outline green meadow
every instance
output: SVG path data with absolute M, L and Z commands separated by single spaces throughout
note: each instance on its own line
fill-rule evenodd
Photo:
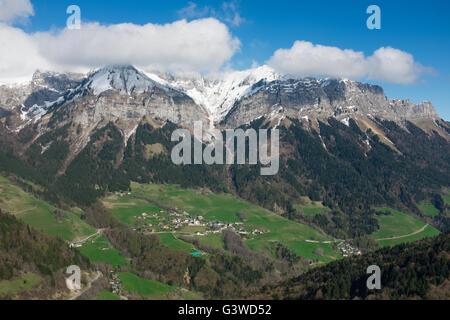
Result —
M 298 212 L 308 216 L 313 216 L 329 211 L 331 211 L 330 208 L 324 206 L 321 202 L 317 201 L 313 201 L 311 200 L 307 197 L 301 197 L 300 201 L 303 203 L 295 206 L 294 207 Z
M 201 244 L 207 245 L 220 249 L 225 250 L 224 244 L 223 237 L 222 233 L 212 233 L 205 236 L 194 236 L 200 243 Z
M 425 215 L 432 217 L 439 215 L 440 212 L 439 211 L 432 203 L 426 202 L 420 202 L 418 206 Z
M 227 223 L 242 222 L 238 215 L 239 210 L 245 212 L 247 219 L 243 224 L 243 228 L 250 232 L 257 229 L 265 233 L 261 235 L 249 236 L 246 242 L 251 249 L 267 252 L 273 254 L 271 243 L 281 242 L 297 254 L 301 256 L 327 262 L 340 257 L 339 253 L 333 250 L 330 244 L 319 243 L 315 244 L 308 243 L 304 240 L 313 240 L 320 241 L 331 240 L 328 236 L 306 225 L 289 220 L 261 207 L 240 200 L 229 194 L 214 194 L 200 190 L 184 189 L 174 185 L 144 184 L 132 183 L 131 196 L 115 196 L 104 199 L 105 205 L 110 208 L 115 215 L 124 221 L 131 216 L 139 215 L 143 212 L 151 212 L 152 204 L 147 205 L 132 196 L 142 196 L 153 199 L 162 205 L 187 211 L 192 216 L 203 216 L 205 221 L 219 221 Z M 207 244 L 223 248 L 223 242 L 220 234 L 196 238 Z M 326 254 L 322 256 L 315 254 L 316 248 L 323 248 Z M 164 236 L 163 242 L 170 244 L 170 239 Z
M 376 218 L 381 228 L 376 232 L 371 234 L 370 238 L 377 240 L 381 246 L 390 246 L 402 243 L 415 241 L 427 237 L 437 236 L 440 232 L 432 226 L 426 225 L 426 223 L 418 219 L 397 210 L 389 208 L 377 208 L 377 211 L 382 212 L 390 211 L 392 215 L 377 215 Z
M 94 299 L 94 300 L 98 300 L 111 301 L 120 300 L 120 297 L 113 293 L 109 291 L 105 290 L 102 290 Z
M 119 251 L 111 246 L 108 240 L 103 235 L 93 240 L 88 240 L 82 247 L 78 248 L 79 252 L 93 262 L 104 262 L 109 264 L 115 267 L 125 265 L 127 264 L 127 260 L 121 255 Z
M 39 284 L 42 278 L 38 275 L 33 273 L 25 273 L 22 277 L 12 280 L 6 280 L 0 281 L 0 298 L 6 294 L 13 295 L 25 290 L 30 290 Z
M 127 196 L 115 196 L 106 197 L 103 202 L 120 221 L 130 226 L 135 227 L 136 225 L 136 217 L 141 215 L 143 213 L 151 214 L 156 213 L 161 216 L 165 215 L 159 211 L 162 210 L 157 206 L 150 203 L 146 201 L 134 198 Z
M 171 248 L 177 250 L 182 250 L 191 253 L 196 251 L 195 247 L 191 244 L 187 243 L 176 238 L 174 234 L 170 233 L 161 233 L 157 235 L 160 237 L 161 241 L 162 244 L 166 245 Z
M 330 209 L 326 207 L 322 206 L 318 206 L 310 205 L 308 206 L 295 206 L 294 208 L 301 213 L 302 213 L 308 216 L 314 216 L 325 212 L 330 211 Z
M 37 199 L 13 184 L 6 178 L 0 175 L 0 208 L 14 215 L 36 229 L 40 230 L 49 235 L 58 237 L 64 240 L 74 240 L 83 238 L 91 234 L 95 233 L 95 229 L 84 222 L 74 212 L 79 212 L 79 209 L 72 212 L 64 211 L 62 219 L 58 221 L 54 213 L 57 209 L 45 202 Z
M 417 241 L 428 237 L 432 237 L 436 236 L 440 234 L 440 232 L 432 226 L 428 225 L 423 231 L 417 234 L 408 236 L 408 237 L 396 239 L 385 240 L 377 241 L 381 244 L 380 245 L 384 247 L 388 246 L 392 246 L 404 243 Z
M 131 273 L 123 272 L 118 274 L 122 283 L 124 290 L 130 293 L 138 295 L 146 298 L 155 299 L 159 299 L 166 298 L 168 294 L 177 289 L 177 288 L 172 286 L 166 285 L 156 281 L 141 278 Z
M 445 203 L 448 204 L 450 204 L 450 195 L 442 195 L 442 199 L 443 198 Z
M 173 300 L 203 300 L 202 296 L 194 292 L 190 291 L 186 289 L 168 285 L 155 281 L 139 277 L 131 273 L 125 272 L 120 272 L 119 277 L 122 283 L 124 290 L 128 292 L 142 297 L 147 299 L 160 300 L 164 300 L 168 299 Z

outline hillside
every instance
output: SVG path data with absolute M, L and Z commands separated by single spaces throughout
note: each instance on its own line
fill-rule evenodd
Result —
M 450 261 L 449 257 L 450 245 L 450 235 L 447 233 L 435 238 L 423 240 L 409 244 L 405 244 L 379 250 L 363 256 L 348 258 L 330 263 L 325 266 L 317 268 L 299 277 L 291 279 L 274 286 L 264 288 L 262 292 L 255 294 L 253 298 L 298 299 L 440 299 L 449 300 L 448 284 L 450 280 Z M 366 286 L 367 275 L 366 270 L 369 265 L 378 265 L 381 270 L 381 280 L 382 286 L 381 290 L 369 291 Z
M 90 269 L 90 262 L 74 250 L 70 250 L 65 242 L 59 239 L 45 235 L 41 232 L 35 230 L 11 215 L 0 211 L 0 299 L 15 299 L 20 298 L 31 299 L 35 298 L 46 299 L 63 298 L 68 297 L 70 293 L 65 284 L 65 273 L 67 266 L 76 265 L 86 271 Z
M 62 239 L 75 241 L 86 237 L 94 233 L 95 229 L 80 219 L 80 210 L 75 208 L 66 211 L 57 208 L 31 195 L 12 183 L 6 178 L 0 175 L 0 208 L 14 215 L 18 218 L 36 229 L 40 230 L 49 235 L 58 237 Z

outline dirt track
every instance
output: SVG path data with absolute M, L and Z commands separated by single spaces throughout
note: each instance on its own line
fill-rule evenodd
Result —
M 376 239 L 374 240 L 381 241 L 388 240 L 392 240 L 404 238 L 415 235 L 419 233 L 424 231 L 427 226 L 428 228 L 429 224 L 426 224 L 420 229 L 410 234 L 399 236 L 392 237 L 386 238 Z

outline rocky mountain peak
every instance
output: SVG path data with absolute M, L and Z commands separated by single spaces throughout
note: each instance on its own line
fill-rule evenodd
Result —
M 109 65 L 95 72 L 89 76 L 89 80 L 86 85 L 92 90 L 95 95 L 98 95 L 108 90 L 113 89 L 120 91 L 120 92 L 130 94 L 134 92 L 139 92 L 141 93 L 153 89 L 155 86 L 162 87 L 162 86 L 132 66 L 130 65 Z
M 289 117 L 301 119 L 306 121 L 313 120 L 320 120 L 325 121 L 329 118 L 333 117 L 345 123 L 351 118 L 363 117 L 378 118 L 394 121 L 400 124 L 405 121 L 410 121 L 424 119 L 440 119 L 431 103 L 427 102 L 416 105 L 409 100 L 389 100 L 380 86 L 344 79 L 324 79 L 306 78 L 300 79 L 282 78 L 261 85 L 237 102 L 220 123 L 227 127 L 236 127 L 247 123 L 262 116 L 266 116 L 271 119 Z
M 37 70 L 33 75 L 30 83 L 32 91 L 36 91 L 42 89 L 47 89 L 59 92 L 63 92 L 78 85 L 80 81 L 84 78 L 85 74 L 75 73 L 61 73 L 50 71 Z

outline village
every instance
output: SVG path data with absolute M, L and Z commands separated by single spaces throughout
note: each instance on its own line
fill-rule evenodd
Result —
M 110 271 L 109 284 L 110 284 L 112 293 L 117 295 L 120 296 L 122 295 L 122 284 L 120 279 L 117 273 L 113 271 Z
M 267 231 L 256 228 L 250 231 L 244 228 L 244 224 L 241 222 L 235 222 L 205 221 L 204 216 L 191 216 L 185 211 L 179 211 L 176 207 L 175 209 L 161 210 L 157 213 L 143 213 L 139 216 L 134 217 L 136 220 L 136 227 L 132 230 L 148 234 L 152 234 L 174 232 L 200 236 L 206 236 L 210 234 L 216 234 L 220 233 L 224 230 L 229 229 L 244 237 L 266 234 Z
M 337 245 L 337 247 L 341 253 L 343 257 L 346 257 L 356 255 L 360 255 L 362 254 L 360 250 L 356 247 L 353 246 L 348 242 L 344 240 L 340 240 L 340 241 Z

